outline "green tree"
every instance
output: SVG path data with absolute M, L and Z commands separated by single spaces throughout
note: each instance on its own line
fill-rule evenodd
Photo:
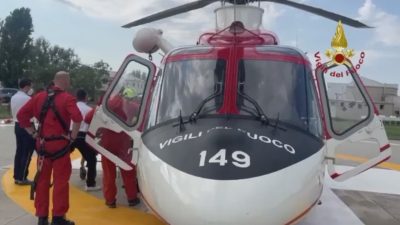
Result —
M 79 58 L 75 53 L 73 49 L 66 49 L 56 45 L 52 46 L 45 38 L 39 38 L 35 40 L 30 56 L 30 72 L 35 83 L 36 88 L 46 87 L 53 79 L 55 73 L 61 70 L 67 71 L 71 73 L 72 92 L 80 88 L 81 88 L 87 91 L 90 98 L 95 100 L 98 96 L 99 89 L 108 81 L 110 66 L 106 63 L 102 61 L 97 62 L 90 66 L 81 64 Z
M 35 83 L 35 88 L 43 87 L 47 86 L 47 85 L 53 78 L 55 70 L 49 68 L 50 62 L 50 58 L 49 53 L 51 48 L 50 44 L 47 40 L 43 38 L 38 38 L 40 39 L 35 40 L 30 56 L 30 63 L 29 67 L 31 76 Z
M 31 58 L 29 69 L 33 79 L 36 87 L 44 87 L 48 85 L 53 79 L 55 73 L 61 70 L 68 71 L 72 71 L 80 67 L 80 60 L 78 56 L 74 53 L 73 49 L 66 49 L 59 46 L 51 46 L 47 40 L 43 38 L 38 38 L 34 43 L 33 48 L 31 52 L 30 58 Z
M 19 9 L 15 9 L 0 25 L 0 79 L 3 83 L 3 86 L 14 87 L 18 87 L 18 79 L 27 75 L 27 68 L 29 61 L 29 56 L 32 45 L 32 40 L 31 35 L 33 31 L 33 26 L 29 8 L 21 8 Z
M 109 71 L 111 70 L 110 66 L 106 63 L 102 61 L 98 61 L 91 66 L 81 65 L 71 72 L 71 79 L 72 85 L 74 90 L 83 89 L 87 91 L 89 98 L 93 100 L 99 98 L 99 90 L 107 83 L 109 75 Z

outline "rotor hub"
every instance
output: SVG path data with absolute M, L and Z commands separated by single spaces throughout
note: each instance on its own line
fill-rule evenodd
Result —
M 234 22 L 239 21 L 243 24 L 246 29 L 251 30 L 260 30 L 262 23 L 262 19 L 264 11 L 262 8 L 252 6 L 244 5 L 237 5 L 235 6 L 225 6 L 218 8 L 214 11 L 216 18 L 216 30 L 219 31 L 224 29 L 229 26 Z
M 229 3 L 238 5 L 242 5 L 252 2 L 254 2 L 254 0 L 227 0 L 224 2 L 229 2 Z

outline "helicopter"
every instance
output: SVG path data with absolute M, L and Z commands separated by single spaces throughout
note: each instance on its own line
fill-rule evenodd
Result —
M 297 224 L 319 201 L 324 185 L 325 169 L 331 178 L 337 181 L 344 181 L 390 158 L 391 148 L 378 112 L 351 61 L 338 51 L 332 59 L 313 70 L 308 58 L 300 49 L 279 45 L 277 34 L 261 29 L 263 12 L 260 2 L 272 2 L 289 6 L 358 28 L 369 28 L 365 24 L 347 17 L 318 8 L 287 0 L 198 0 L 160 12 L 124 25 L 127 29 L 204 7 L 216 2 L 222 2 L 219 8 L 215 9 L 216 23 L 215 31 L 201 34 L 195 46 L 175 47 L 163 37 L 161 29 L 143 28 L 136 33 L 133 44 L 137 52 L 151 54 L 160 50 L 165 54 L 159 65 L 134 54 L 128 55 L 117 72 L 93 118 L 86 140 L 93 148 L 125 170 L 130 170 L 136 166 L 141 198 L 152 212 L 163 222 L 174 225 L 192 225 Z M 376 156 L 344 173 L 336 170 L 335 156 L 336 148 L 345 142 L 356 142 L 362 140 L 374 140 L 377 144 L 375 148 Z M 132 140 L 132 148 L 114 152 L 102 147 L 99 132 L 102 128 L 129 135 Z M 138 110 L 130 110 L 128 103 L 122 107 L 127 116 L 123 116 L 109 103 L 114 97 L 122 97 L 126 87 L 135 89 L 138 97 L 134 100 L 140 106 Z M 329 71 L 339 68 L 348 71 L 345 81 L 351 94 L 347 93 L 340 99 L 331 87 Z

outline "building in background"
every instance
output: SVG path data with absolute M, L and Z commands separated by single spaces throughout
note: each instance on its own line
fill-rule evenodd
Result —
M 363 77 L 362 76 L 362 80 L 375 104 L 380 113 L 381 114 L 387 116 L 399 116 L 400 100 L 398 94 L 398 84 L 391 84 L 381 83 L 377 81 Z
M 328 83 L 328 93 L 330 101 L 332 117 L 338 116 L 341 117 L 340 114 L 346 113 L 348 118 L 348 116 L 354 114 L 354 117 L 365 116 L 369 113 L 365 110 L 366 105 L 358 90 L 355 90 L 354 83 L 349 84 L 343 83 Z M 400 98 L 398 95 L 398 84 L 392 84 L 382 83 L 365 77 L 361 77 L 362 81 L 380 114 L 388 117 L 393 116 L 400 117 Z
M 128 78 L 123 83 L 123 85 L 135 88 L 137 92 L 137 93 L 142 94 L 146 83 L 147 75 L 142 73 L 141 71 L 133 71 L 129 74 L 130 75 L 124 76 Z M 105 82 L 105 83 L 101 89 L 101 91 L 106 91 L 109 85 L 113 80 L 117 72 L 113 71 L 110 71 L 109 75 L 108 82 Z

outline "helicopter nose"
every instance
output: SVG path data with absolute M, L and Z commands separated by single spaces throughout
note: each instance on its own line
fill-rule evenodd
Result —
M 138 174 L 140 187 L 143 197 L 150 207 L 170 224 L 177 225 L 249 225 L 273 225 L 286 224 L 296 220 L 315 204 L 321 193 L 323 178 L 323 152 L 324 146 L 322 140 L 303 130 L 288 126 L 283 130 L 270 126 L 261 125 L 259 121 L 239 118 L 227 120 L 223 118 L 203 118 L 195 123 L 185 124 L 185 130 L 177 133 L 172 124 L 164 124 L 143 134 L 142 139 L 142 145 L 139 151 L 138 168 Z
M 261 125 L 259 121 L 253 120 L 210 118 L 203 118 L 195 124 L 185 124 L 185 131 L 177 132 L 170 123 L 160 126 L 142 135 L 143 144 L 139 151 L 138 174 L 140 186 L 143 196 L 148 205 L 170 224 L 179 225 L 202 225 L 206 224 L 225 225 L 244 225 L 287 224 L 300 216 L 313 206 L 321 194 L 323 177 L 323 141 L 306 132 L 289 126 L 284 131 L 270 126 Z
M 275 172 L 300 162 L 318 152 L 323 146 L 323 141 L 310 134 L 301 130 L 289 127 L 283 131 L 273 127 L 261 125 L 259 121 L 251 120 L 236 120 L 232 119 L 228 122 L 224 119 L 203 119 L 195 124 L 186 124 L 184 132 L 177 133 L 175 129 L 171 129 L 170 125 L 161 126 L 144 134 L 142 137 L 144 146 L 162 161 L 180 171 L 196 176 L 208 179 L 221 180 L 233 180 L 246 179 L 261 176 Z
M 224 180 L 208 179 L 192 175 L 179 170 L 162 161 L 150 151 L 144 150 L 141 154 L 141 159 L 138 165 L 139 169 L 138 176 L 143 197 L 149 206 L 169 224 L 178 225 L 202 225 L 206 224 L 215 225 L 271 225 L 288 224 L 297 220 L 312 208 L 319 198 L 322 191 L 323 173 L 323 157 L 322 150 L 310 157 L 296 164 L 272 173 L 256 177 L 246 179 Z

